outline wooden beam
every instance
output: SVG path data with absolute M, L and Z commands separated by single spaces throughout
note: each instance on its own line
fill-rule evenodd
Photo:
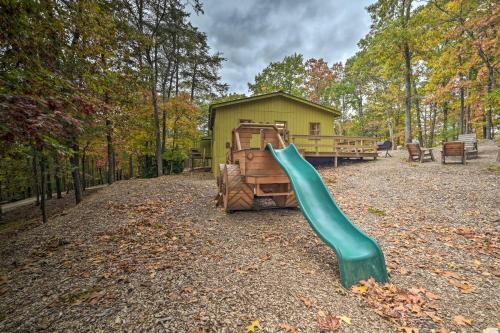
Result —
M 264 129 L 260 129 L 260 149 L 262 152 L 265 148 L 265 133 Z
M 238 150 L 242 150 L 241 145 L 239 134 L 237 131 L 235 133 L 234 131 L 236 143 L 237 144 L 237 148 Z
M 285 148 L 285 144 L 283 140 L 283 139 L 279 133 L 277 133 L 278 139 L 280 144 L 282 148 Z

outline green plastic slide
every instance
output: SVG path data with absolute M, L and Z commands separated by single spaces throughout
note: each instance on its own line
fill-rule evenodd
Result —
M 339 264 L 341 283 L 345 288 L 349 288 L 360 281 L 372 277 L 379 282 L 388 282 L 388 277 L 383 254 L 380 248 L 376 242 L 357 228 L 338 206 L 314 167 L 301 156 L 296 147 L 292 144 L 283 149 L 274 149 L 269 143 L 265 148 L 270 151 L 276 160 L 288 175 L 298 203 L 303 214 L 313 229 L 324 242 L 336 252 Z

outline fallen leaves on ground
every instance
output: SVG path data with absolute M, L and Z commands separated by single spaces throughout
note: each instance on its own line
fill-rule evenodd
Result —
M 298 331 L 296 327 L 286 323 L 283 323 L 279 325 L 279 327 L 282 331 L 283 330 L 288 333 L 297 333 Z
M 435 322 L 440 322 L 441 320 L 435 311 L 436 307 L 433 302 L 438 296 L 422 288 L 417 288 L 403 289 L 389 283 L 383 284 L 378 284 L 375 280 L 371 278 L 352 287 L 352 291 L 362 296 L 378 315 L 389 320 L 403 328 L 412 328 L 407 326 L 408 322 L 417 321 L 428 318 Z
M 329 313 L 325 313 L 324 311 L 319 311 L 317 314 L 317 321 L 319 328 L 321 332 L 332 332 L 336 331 L 340 328 L 341 322 L 341 321 L 338 316 L 333 315 Z
M 464 278 L 457 273 L 455 272 L 449 271 L 445 271 L 438 269 L 434 269 L 434 273 L 435 272 L 441 275 L 446 278 L 447 278 L 448 283 L 449 283 L 457 288 L 460 292 L 464 294 L 468 294 L 474 292 L 475 288 Z
M 470 285 L 470 283 L 464 280 L 455 280 L 451 279 L 447 281 L 452 285 L 458 288 L 461 293 L 466 294 L 472 293 L 475 289 L 475 288 Z
M 468 319 L 461 315 L 457 315 L 453 317 L 453 322 L 458 325 L 461 326 L 471 326 L 472 324 L 472 320 L 470 319 Z
M 361 281 L 360 283 L 351 287 L 351 290 L 355 293 L 360 294 L 362 295 L 366 293 L 368 289 L 368 285 Z
M 448 329 L 444 327 L 441 327 L 437 329 L 431 329 L 431 333 L 450 333 L 450 331 Z
M 402 327 L 399 329 L 405 333 L 418 333 L 420 332 L 418 328 L 412 327 Z
M 310 299 L 303 297 L 300 298 L 300 299 L 308 309 L 309 308 L 312 306 L 312 301 Z

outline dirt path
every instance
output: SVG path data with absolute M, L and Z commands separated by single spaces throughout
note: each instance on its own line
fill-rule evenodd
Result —
M 36 202 L 36 198 L 35 197 L 31 197 L 26 199 L 20 200 L 14 202 L 8 203 L 1 205 L 1 208 L 4 213 L 8 212 L 20 207 L 30 205 Z M 108 186 L 109 185 L 100 185 L 96 186 L 89 187 L 85 190 L 91 191 L 94 190 Z M 66 191 L 61 193 L 63 197 L 67 195 Z M 73 191 L 67 194 L 69 194 L 73 195 Z
M 391 158 L 321 170 L 322 175 L 347 215 L 363 230 L 375 238 L 384 250 L 393 285 L 385 289 L 370 285 L 363 296 L 341 288 L 335 254 L 317 238 L 298 210 L 270 210 L 258 212 L 242 212 L 229 215 L 214 207 L 215 181 L 209 175 L 169 176 L 156 179 L 121 182 L 102 189 L 77 207 L 69 209 L 49 223 L 12 236 L 0 233 L 0 331 L 72 331 L 245 332 L 252 321 L 259 320 L 262 332 L 319 332 L 318 316 L 336 321 L 335 315 L 351 318 L 351 324 L 340 322 L 339 332 L 395 332 L 404 326 L 426 332 L 443 327 L 455 331 L 478 331 L 497 325 L 500 305 L 498 233 L 499 221 L 500 175 L 486 170 L 496 155 L 496 146 L 480 146 L 481 158 L 466 165 L 408 164 L 398 152 Z

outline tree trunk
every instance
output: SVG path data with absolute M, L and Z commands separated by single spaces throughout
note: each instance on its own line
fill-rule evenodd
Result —
M 86 181 L 87 183 L 87 179 L 86 175 L 87 171 L 86 164 L 86 146 L 82 151 L 81 163 L 82 169 L 82 191 L 85 191 L 87 186 Z
M 3 209 L 1 204 L 3 197 L 2 187 L 3 185 L 1 179 L 0 181 L 0 222 L 2 222 L 3 218 Z
M 133 159 L 131 154 L 129 157 L 129 179 L 133 178 L 134 177 L 133 172 Z
M 405 73 L 405 143 L 411 143 L 412 139 L 411 122 L 411 56 L 408 43 L 406 40 L 404 43 Z
M 172 75 L 170 74 L 171 70 L 171 61 L 169 58 L 167 68 L 165 74 L 164 82 L 162 84 L 162 95 L 164 106 L 163 104 L 162 115 L 162 153 L 164 153 L 166 148 L 166 143 L 167 123 L 167 116 L 165 103 L 170 99 L 170 96 L 172 84 L 172 79 L 173 73 Z M 167 95 L 166 82 L 167 78 L 169 78 L 169 84 L 168 93 Z
M 398 103 L 396 110 L 395 121 L 394 127 L 396 131 L 397 135 L 395 138 L 395 146 L 399 145 L 400 141 L 400 137 L 399 132 L 400 125 L 401 105 Z
M 54 159 L 55 167 L 55 173 L 56 187 L 57 197 L 58 199 L 62 198 L 62 185 L 61 174 L 60 161 L 58 157 L 56 155 Z
M 36 204 L 37 206 L 40 205 L 40 194 L 38 178 L 37 165 L 37 158 L 35 150 L 33 148 L 32 165 L 33 178 L 34 184 L 33 184 L 36 200 Z
M 464 101 L 465 97 L 465 90 L 462 86 L 460 89 L 460 111 L 459 124 L 459 128 L 460 134 L 465 134 L 465 125 L 464 127 L 465 121 L 465 105 Z
M 443 141 L 446 142 L 448 137 L 448 102 L 444 102 L 443 107 Z
M 361 93 L 359 91 L 356 97 L 356 98 L 358 106 L 358 114 L 360 122 L 361 131 L 363 132 L 362 134 L 364 134 L 364 119 L 363 104 L 363 97 Z
M 467 108 L 467 119 L 466 134 L 468 133 L 472 133 L 472 129 L 471 112 L 470 105 L 468 105 Z
M 423 127 L 423 135 L 424 143 L 427 138 L 428 138 L 427 133 L 427 122 L 428 118 L 427 113 L 427 109 L 425 106 L 422 111 L 423 111 L 422 113 L 423 117 L 422 121 Z
M 197 64 L 195 60 L 195 62 L 192 76 L 191 83 L 191 92 L 190 97 L 192 102 L 193 101 L 195 90 L 196 82 L 196 78 Z
M 414 81 L 413 81 L 414 101 L 415 102 L 416 118 L 417 126 L 418 136 L 419 144 L 424 145 L 422 128 L 421 119 L 421 112 L 418 93 L 416 85 Z
M 176 68 L 175 72 L 176 78 L 176 85 L 175 96 L 178 96 L 179 92 L 179 65 L 177 60 L 176 64 Z
M 389 138 L 392 143 L 393 150 L 396 147 L 394 139 L 394 131 L 393 122 L 390 116 L 388 111 L 386 111 L 387 123 Z
M 110 119 L 106 119 L 106 126 L 107 130 L 106 134 L 107 146 L 107 163 L 108 161 L 107 180 L 108 184 L 112 184 L 114 180 L 115 169 L 114 156 L 113 140 L 112 133 L 113 129 L 112 122 Z
M 474 45 L 477 47 L 478 54 L 487 68 L 488 75 L 488 79 L 487 88 L 488 96 L 496 88 L 495 69 L 479 43 Z M 485 126 L 483 127 L 484 139 L 492 139 L 493 126 L 492 121 L 492 107 L 486 104 L 485 116 L 483 120 L 485 121 Z M 469 32 L 470 37 L 474 40 L 474 36 Z M 461 23 L 465 26 L 465 21 Z
M 161 150 L 162 154 L 165 152 L 166 148 L 166 140 L 167 124 L 166 118 L 167 114 L 166 113 L 166 108 L 164 104 L 162 111 L 162 131 Z
M 81 183 L 79 163 L 80 163 L 79 151 L 79 147 L 75 137 L 72 147 L 73 150 L 73 154 L 70 160 L 71 164 L 71 168 L 72 170 L 71 172 L 73 180 L 73 184 L 75 196 L 75 200 L 76 204 L 79 204 L 82 200 L 82 187 Z
M 155 135 L 155 140 L 156 146 L 155 153 L 157 168 L 157 176 L 161 176 L 163 174 L 162 157 L 162 146 L 160 128 L 159 118 L 159 114 L 157 97 L 157 87 L 156 87 L 158 75 L 158 47 L 155 43 L 154 60 L 153 65 L 154 69 L 153 78 L 151 85 L 152 100 L 153 108 L 153 115 Z
M 43 152 L 40 159 L 40 168 L 41 190 L 41 201 L 40 205 L 42 216 L 42 221 L 43 223 L 47 223 L 46 201 L 45 199 L 46 185 L 46 159 L 43 155 Z
M 492 107 L 491 105 L 487 105 L 486 124 L 486 134 L 485 138 L 488 139 L 493 139 L 493 125 L 492 116 L 493 112 Z M 495 89 L 496 83 L 494 73 L 494 69 L 491 64 L 488 63 L 488 86 L 487 90 L 489 95 Z
M 482 119 L 482 125 L 483 139 L 486 139 L 487 137 L 487 133 L 486 118 L 487 118 L 486 114 L 486 110 L 483 110 Z
M 431 109 L 431 114 L 432 112 L 431 118 L 432 116 L 431 121 L 429 137 L 429 142 L 428 147 L 431 148 L 433 147 L 434 143 L 435 126 L 436 122 L 437 112 L 437 108 L 435 104 L 432 104 Z
M 98 171 L 100 180 L 100 184 L 103 185 L 104 183 L 103 175 L 102 172 L 102 168 L 100 167 L 99 166 Z
M 46 171 L 46 176 L 47 180 L 46 187 L 46 196 L 47 200 L 49 200 L 53 198 L 52 179 L 52 177 L 50 171 L 50 165 L 48 159 L 45 159 Z
M 89 175 L 90 173 L 89 187 L 91 186 L 95 186 L 95 167 L 94 160 L 92 157 L 89 162 Z

